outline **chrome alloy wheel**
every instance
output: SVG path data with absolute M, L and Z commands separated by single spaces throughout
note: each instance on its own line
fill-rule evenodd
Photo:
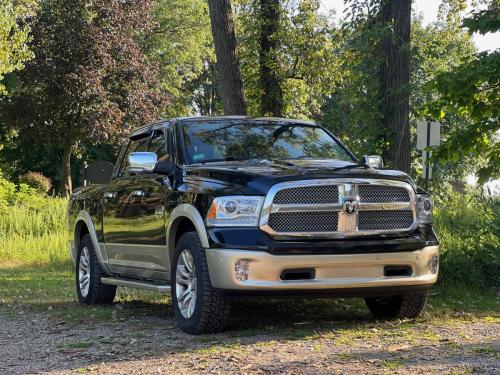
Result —
M 89 291 L 90 281 L 90 258 L 89 251 L 87 247 L 83 247 L 79 259 L 79 282 L 80 292 L 83 298 L 87 297 Z
M 176 274 L 176 294 L 178 306 L 181 313 L 184 318 L 189 319 L 193 314 L 196 304 L 196 289 L 197 283 L 196 274 L 196 270 L 193 257 L 191 251 L 186 249 L 181 252 L 177 261 Z

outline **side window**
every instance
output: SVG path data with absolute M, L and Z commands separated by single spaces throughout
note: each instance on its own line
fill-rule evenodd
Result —
M 150 138 L 149 134 L 144 134 L 145 137 L 135 138 L 130 141 L 126 150 L 123 154 L 123 159 L 121 160 L 121 164 L 117 176 L 128 176 L 126 169 L 127 164 L 128 160 L 128 155 L 133 152 L 144 152 L 148 150 L 148 145 Z
M 120 176 L 124 167 L 125 167 L 125 157 L 130 141 L 127 139 L 122 146 L 116 163 L 113 172 L 113 177 Z
M 149 148 L 149 152 L 155 152 L 157 155 L 159 161 L 169 160 L 171 157 L 171 153 L 169 149 L 169 144 L 166 135 L 163 130 L 156 130 L 153 135 Z

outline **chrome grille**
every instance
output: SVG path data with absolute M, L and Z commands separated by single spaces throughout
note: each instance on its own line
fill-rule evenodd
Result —
M 276 238 L 298 237 L 319 238 L 340 238 L 376 234 L 398 234 L 411 231 L 417 227 L 415 208 L 415 193 L 411 185 L 405 182 L 375 179 L 347 178 L 345 179 L 310 180 L 280 183 L 271 188 L 265 201 L 261 217 L 260 225 L 261 229 Z
M 410 227 L 413 222 L 413 212 L 410 210 L 390 210 L 386 211 L 360 211 L 358 214 L 358 230 L 385 230 L 404 229 Z
M 330 232 L 337 231 L 338 223 L 338 212 L 324 211 L 322 212 L 299 212 L 273 213 L 270 217 L 269 224 L 275 231 L 282 232 Z
M 401 187 L 393 186 L 364 185 L 363 185 L 358 185 L 358 192 L 361 202 L 368 202 L 372 203 L 379 202 L 410 202 L 410 197 L 407 189 Z
M 274 204 L 317 204 L 338 203 L 338 186 L 334 185 L 326 185 L 322 186 L 313 186 L 289 188 L 278 191 L 274 199 Z

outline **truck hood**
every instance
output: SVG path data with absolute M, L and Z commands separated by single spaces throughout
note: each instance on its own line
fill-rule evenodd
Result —
M 187 166 L 185 171 L 187 180 L 209 180 L 229 187 L 242 194 L 259 195 L 266 195 L 271 186 L 281 182 L 312 179 L 343 178 L 360 178 L 396 180 L 410 183 L 416 189 L 414 182 L 406 173 L 400 171 L 387 169 L 376 169 L 354 163 L 332 159 L 293 159 L 281 160 L 253 159 L 244 161 L 219 162 Z

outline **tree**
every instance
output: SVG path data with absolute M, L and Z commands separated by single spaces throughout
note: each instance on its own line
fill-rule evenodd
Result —
M 380 49 L 380 42 L 385 34 L 385 26 L 381 24 L 379 14 L 380 4 L 379 0 L 351 2 L 346 15 L 347 19 L 342 26 L 342 38 L 336 52 L 342 74 L 336 85 L 332 86 L 322 109 L 323 113 L 322 123 L 347 143 L 356 155 L 385 153 L 388 148 L 386 137 L 387 129 L 382 121 L 380 87 L 378 76 L 381 62 Z M 459 27 L 461 20 L 457 24 L 457 18 L 463 9 L 450 1 L 446 1 L 446 7 L 441 7 L 437 21 L 424 26 L 422 17 L 416 16 L 412 19 L 410 53 L 410 82 L 409 86 L 410 104 L 410 134 L 411 144 L 415 147 L 416 137 L 415 130 L 417 121 L 425 117 L 424 111 L 428 102 L 437 98 L 439 93 L 428 85 L 438 74 L 449 71 L 462 60 L 469 59 L 475 51 L 470 35 Z M 433 170 L 439 182 L 443 176 L 457 181 L 464 178 L 477 164 L 467 157 L 463 157 L 459 163 L 449 163 Z M 466 122 L 462 117 L 449 115 L 442 123 L 442 134 L 445 138 L 453 128 L 466 126 Z M 422 154 L 412 147 L 412 174 L 417 177 L 422 174 L 419 159 Z
M 500 48 L 490 52 L 483 52 L 465 60 L 451 71 L 439 74 L 429 85 L 429 89 L 437 91 L 439 95 L 438 99 L 429 103 L 428 114 L 440 120 L 445 120 L 452 116 L 458 116 L 466 119 L 466 126 L 454 128 L 445 141 L 435 152 L 435 157 L 443 162 L 450 161 L 457 161 L 465 155 L 475 158 L 479 165 L 478 172 L 479 182 L 483 183 L 492 178 L 498 178 L 500 174 L 500 143 L 499 134 L 500 124 L 499 120 L 500 110 Z M 474 12 L 469 18 L 465 19 L 463 23 L 470 33 L 476 32 L 483 33 L 500 30 L 500 8 L 494 1 L 489 9 Z
M 261 99 L 261 113 L 264 115 L 271 115 L 275 117 L 282 117 L 284 104 L 282 82 L 280 74 L 280 63 L 278 59 L 279 33 L 281 18 L 281 6 L 279 0 L 259 0 L 260 25 L 259 61 L 260 79 L 260 84 L 262 88 Z
M 186 116 L 199 109 L 192 106 L 196 96 L 196 84 L 201 76 L 205 75 L 205 70 L 207 63 L 215 60 L 210 27 L 207 21 L 208 6 L 206 0 L 155 0 L 153 11 L 154 23 L 151 36 L 147 41 L 147 55 L 150 59 L 149 64 L 158 64 L 162 91 L 166 92 L 171 99 L 171 103 L 161 115 L 168 117 Z
M 261 0 L 238 0 L 237 7 L 238 22 L 237 27 L 240 44 L 241 65 L 248 102 L 248 111 L 252 116 L 274 115 L 308 119 L 318 119 L 321 115 L 321 108 L 327 96 L 340 78 L 339 61 L 336 51 L 339 43 L 338 32 L 327 16 L 319 13 L 319 0 L 303 0 L 291 2 L 280 2 L 278 11 L 274 10 L 271 33 L 268 26 L 263 25 L 268 22 L 269 16 L 263 18 Z M 267 28 L 265 35 L 271 40 L 262 54 L 263 30 Z M 275 18 L 279 13 L 279 27 Z M 273 7 L 278 5 L 273 2 Z
M 28 21 L 33 16 L 35 7 L 35 0 L 29 0 L 13 1 L 11 0 L 0 0 L 0 94 L 7 94 L 7 89 L 3 80 L 5 75 L 22 69 L 26 61 L 34 56 L 27 46 L 30 39 L 30 29 Z
M 47 143 L 59 148 L 61 155 L 61 193 L 66 196 L 71 192 L 71 158 L 82 141 L 114 143 L 127 130 L 155 119 L 167 103 L 167 96 L 158 90 L 158 69 L 148 64 L 145 58 L 144 36 L 150 33 L 152 25 L 151 14 L 152 0 L 125 1 L 113 0 L 47 0 L 42 3 L 36 22 L 33 26 L 33 41 L 30 46 L 35 56 L 19 74 L 19 86 L 8 99 L 0 103 L 3 120 L 18 127 L 24 138 L 36 143 Z
M 380 45 L 380 100 L 382 119 L 382 125 L 389 131 L 385 139 L 389 146 L 384 155 L 392 164 L 394 168 L 410 173 L 411 167 L 410 144 L 409 109 L 410 48 L 411 0 L 382 0 L 380 10 L 381 23 L 385 28 Z
M 208 0 L 212 30 L 217 61 L 216 65 L 218 76 L 218 85 L 225 115 L 246 115 L 246 103 L 237 50 L 237 44 L 234 24 L 231 4 L 231 0 Z

